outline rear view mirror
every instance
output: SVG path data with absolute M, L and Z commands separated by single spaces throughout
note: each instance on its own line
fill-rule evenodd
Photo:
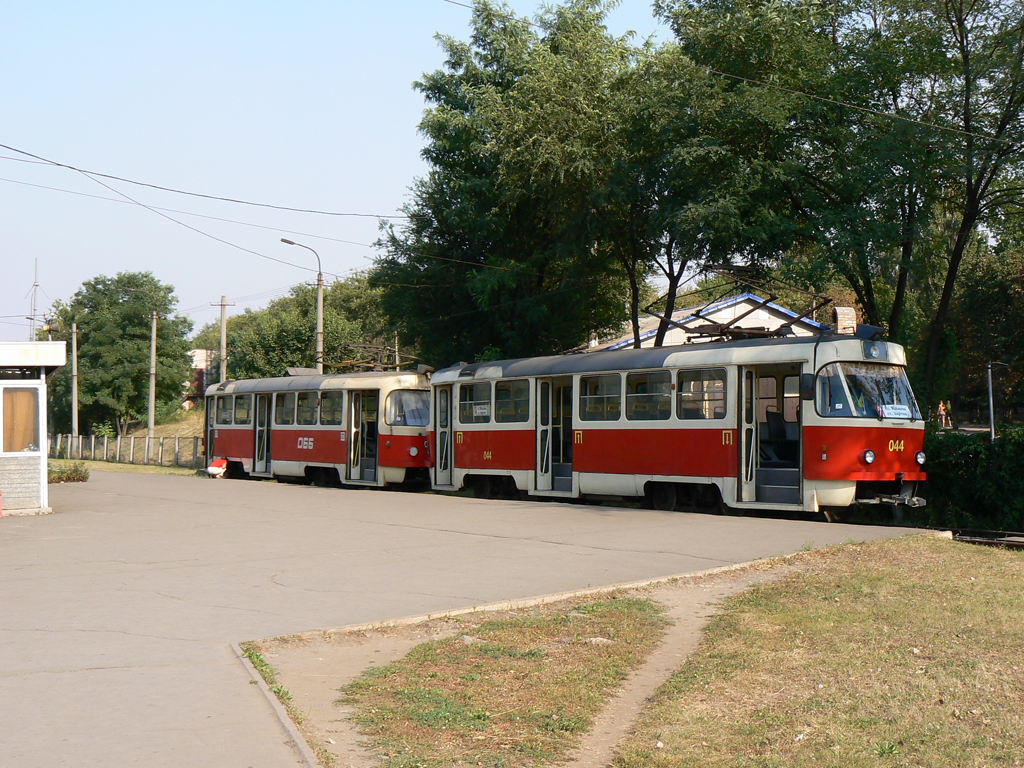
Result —
M 814 375 L 809 373 L 802 373 L 800 379 L 800 400 L 814 400 Z

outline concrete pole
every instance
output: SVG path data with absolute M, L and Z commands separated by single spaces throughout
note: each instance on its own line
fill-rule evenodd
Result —
M 157 327 L 157 313 L 154 309 L 152 313 L 151 347 L 149 377 L 148 417 L 147 438 L 147 448 L 149 439 L 153 437 L 155 421 L 155 401 L 156 379 L 156 349 Z
M 226 381 L 227 366 L 226 345 L 227 318 L 226 311 L 227 306 L 226 297 L 222 295 L 220 305 L 221 310 L 220 321 L 220 382 Z
M 992 372 L 992 362 L 988 362 L 987 367 L 988 399 L 990 427 L 990 442 L 994 442 L 995 438 L 994 410 L 993 399 Z
M 317 279 L 317 296 L 316 319 L 316 367 L 319 374 L 323 374 L 324 362 L 324 340 L 323 317 L 323 298 L 324 284 L 322 272 L 318 272 Z
M 78 376 L 77 353 L 77 323 L 72 323 L 72 406 L 71 410 L 72 430 L 72 436 L 78 436 Z

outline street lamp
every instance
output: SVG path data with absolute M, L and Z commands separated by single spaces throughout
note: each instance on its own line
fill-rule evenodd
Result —
M 990 442 L 994 442 L 995 436 L 994 412 L 993 401 L 992 370 L 993 366 L 1009 367 L 1007 364 L 996 361 L 988 361 L 987 366 L 988 392 L 988 399 L 990 422 Z
M 293 241 L 286 238 L 281 238 L 281 242 L 290 245 L 301 247 L 313 252 L 317 259 L 318 266 L 317 281 L 316 337 L 316 368 L 318 373 L 323 374 L 323 288 L 324 284 L 320 258 L 316 250 L 308 246 Z

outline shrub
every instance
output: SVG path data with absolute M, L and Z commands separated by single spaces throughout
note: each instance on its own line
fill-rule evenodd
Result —
M 917 522 L 951 528 L 993 529 L 1018 531 L 1024 529 L 1024 427 L 1010 427 L 1003 429 L 998 440 L 991 444 L 987 434 L 973 435 L 951 431 L 941 431 L 929 426 L 925 436 L 925 449 L 928 459 L 926 466 L 928 478 L 922 493 L 929 503 L 926 507 L 908 511 L 908 517 Z
M 58 464 L 51 461 L 48 465 L 48 483 L 75 482 L 86 482 L 89 478 L 89 471 L 84 462 L 78 461 L 67 463 Z

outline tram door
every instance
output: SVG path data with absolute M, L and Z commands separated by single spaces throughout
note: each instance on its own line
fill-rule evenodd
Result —
M 536 384 L 537 400 L 537 417 L 536 428 L 537 442 L 536 491 L 572 491 L 572 456 L 573 444 L 572 417 L 573 391 L 571 378 L 538 380 Z
M 351 412 L 349 422 L 349 450 L 348 479 L 358 481 L 375 481 L 377 477 L 377 442 L 378 433 L 377 424 L 379 392 L 375 390 L 353 391 L 350 398 Z
M 435 399 L 437 453 L 435 468 L 435 484 L 441 486 L 447 486 L 452 484 L 452 430 L 451 407 L 452 386 L 445 386 L 435 389 Z
M 739 453 L 737 487 L 737 501 L 754 501 L 756 496 L 756 469 L 759 443 L 758 439 L 757 374 L 756 369 L 739 367 L 740 385 L 739 430 L 738 449 Z
M 270 427 L 269 423 L 270 405 L 270 394 L 256 394 L 254 429 L 254 449 L 253 474 L 269 474 L 270 468 Z
M 537 380 L 536 385 L 536 424 L 537 446 L 536 469 L 536 491 L 551 491 L 553 486 L 552 461 L 552 427 L 551 423 L 552 405 L 552 385 L 550 380 Z

